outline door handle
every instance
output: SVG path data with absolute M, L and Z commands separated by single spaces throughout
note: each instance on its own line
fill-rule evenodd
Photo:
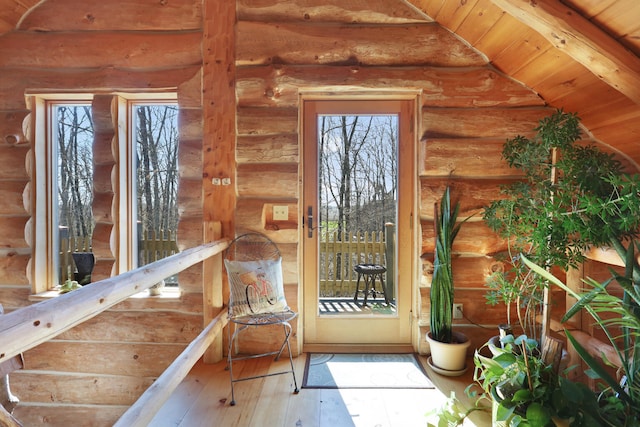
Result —
M 307 222 L 308 238 L 312 238 L 313 236 L 313 208 L 312 206 L 308 206 L 307 215 Z

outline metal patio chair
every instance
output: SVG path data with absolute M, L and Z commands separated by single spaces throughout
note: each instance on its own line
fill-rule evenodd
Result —
M 232 396 L 230 405 L 235 405 L 234 385 L 236 382 L 291 373 L 296 395 L 299 391 L 296 379 L 289 339 L 292 331 L 291 321 L 299 315 L 290 309 L 286 303 L 283 287 L 282 260 L 280 252 L 276 244 L 267 237 L 259 233 L 253 232 L 241 235 L 234 239 L 224 253 L 224 264 L 229 279 L 230 295 L 229 303 L 228 350 L 227 359 L 230 376 Z M 257 354 L 245 355 L 236 354 L 238 334 L 250 327 L 258 327 L 282 324 L 284 337 L 279 350 Z M 286 346 L 289 355 L 290 369 L 284 371 L 247 377 L 234 378 L 233 363 L 237 361 L 275 355 L 275 361 L 279 359 Z

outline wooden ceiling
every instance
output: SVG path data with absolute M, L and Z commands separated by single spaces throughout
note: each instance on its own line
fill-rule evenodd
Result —
M 551 106 L 578 113 L 583 123 L 596 139 L 622 153 L 638 166 L 640 159 L 640 1 L 634 0 L 407 0 L 413 5 L 484 54 L 495 67 L 534 90 Z
M 384 4 L 389 22 L 400 15 L 405 19 L 410 15 L 426 21 L 434 20 L 458 36 L 483 54 L 496 68 L 534 90 L 551 106 L 578 113 L 584 125 L 595 138 L 625 156 L 638 167 L 640 160 L 640 1 L 636 0 L 387 0 L 383 2 L 375 0 L 340 0 L 341 3 L 354 3 L 352 10 L 362 10 L 363 17 L 354 17 L 352 23 L 367 22 L 366 14 L 376 14 L 375 20 L 380 20 L 380 11 L 368 6 L 372 4 Z M 21 28 L 21 23 L 32 8 L 37 7 L 49 0 L 0 0 L 0 35 Z M 331 0 L 281 0 L 277 3 L 291 3 L 304 4 L 306 8 L 336 3 Z M 239 5 L 246 1 L 238 0 Z

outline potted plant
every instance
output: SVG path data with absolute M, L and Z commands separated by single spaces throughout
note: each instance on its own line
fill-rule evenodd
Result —
M 540 341 L 547 332 L 548 312 L 546 281 L 522 267 L 521 254 L 525 255 L 544 269 L 575 267 L 584 260 L 584 250 L 610 244 L 621 253 L 620 242 L 635 235 L 640 225 L 640 199 L 637 195 L 640 184 L 639 178 L 624 173 L 622 164 L 611 155 L 600 151 L 594 146 L 579 144 L 581 134 L 578 115 L 557 110 L 550 116 L 541 120 L 533 137 L 516 136 L 505 143 L 502 154 L 509 166 L 522 170 L 523 178 L 501 188 L 502 198 L 491 203 L 484 211 L 485 223 L 508 242 L 507 270 L 493 278 L 492 302 L 514 303 L 523 315 L 518 317 L 520 327 L 527 335 Z M 536 320 L 541 314 L 543 319 L 542 327 L 536 326 Z
M 430 330 L 426 338 L 429 343 L 431 352 L 430 363 L 435 371 L 447 375 L 460 375 L 465 371 L 466 351 L 470 344 L 468 338 L 463 334 L 452 330 L 453 319 L 454 285 L 452 267 L 452 245 L 460 229 L 462 222 L 457 222 L 460 205 L 458 201 L 452 209 L 450 197 L 450 189 L 447 185 L 439 204 L 435 205 L 434 225 L 435 237 L 435 247 L 433 271 L 430 293 Z
M 601 283 L 589 278 L 585 279 L 587 291 L 580 294 L 571 289 L 549 272 L 524 257 L 524 264 L 545 280 L 561 288 L 578 301 L 567 312 L 561 322 L 565 322 L 583 309 L 590 314 L 609 342 L 617 358 L 616 364 L 606 358 L 598 360 L 579 342 L 569 330 L 565 330 L 565 334 L 580 356 L 589 367 L 589 376 L 600 381 L 603 386 L 598 395 L 598 406 L 606 421 L 601 424 L 608 426 L 640 426 L 640 267 L 636 260 L 634 245 L 640 252 L 640 245 L 632 240 L 626 249 L 624 276 L 613 272 L 611 278 Z M 609 285 L 616 280 L 623 290 L 622 295 L 617 291 L 609 291 Z M 621 377 L 616 378 L 605 368 L 615 367 Z
M 493 426 L 523 426 L 540 427 L 578 425 L 585 426 L 602 426 L 602 416 L 599 411 L 595 394 L 582 384 L 572 382 L 558 372 L 557 364 L 540 351 L 537 341 L 524 335 L 517 336 L 507 335 L 501 339 L 503 346 L 490 356 L 482 356 L 482 348 L 477 350 L 474 357 L 474 379 L 482 388 L 486 396 L 490 396 L 493 401 Z
M 94 266 L 95 262 L 95 258 L 93 252 L 72 252 L 72 257 L 76 266 L 75 280 L 82 286 L 91 283 L 91 276 Z

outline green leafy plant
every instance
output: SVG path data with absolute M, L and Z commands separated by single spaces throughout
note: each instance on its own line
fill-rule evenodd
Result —
M 581 426 L 602 426 L 595 395 L 583 384 L 575 383 L 558 373 L 552 364 L 546 363 L 540 353 L 538 342 L 524 335 L 517 336 L 507 335 L 501 339 L 502 347 L 494 349 L 492 358 L 481 354 L 482 348 L 477 350 L 474 357 L 474 379 L 494 402 L 494 421 L 503 422 L 508 426 L 520 426 L 543 427 L 554 426 L 557 420 L 564 419 L 572 420 L 570 425 Z
M 625 174 L 621 163 L 612 155 L 600 151 L 594 146 L 580 144 L 580 121 L 577 115 L 558 110 L 551 115 L 541 120 L 533 137 L 516 136 L 505 143 L 502 154 L 508 165 L 523 172 L 523 179 L 501 187 L 502 198 L 494 201 L 485 209 L 483 217 L 489 227 L 508 241 L 507 271 L 497 273 L 488 281 L 493 286 L 488 295 L 488 302 L 495 303 L 501 301 L 518 304 L 518 308 L 528 310 L 528 314 L 519 318 L 522 330 L 536 338 L 535 325 L 530 322 L 541 311 L 545 281 L 521 267 L 520 253 L 546 269 L 556 266 L 564 269 L 580 264 L 584 259 L 584 252 L 591 247 L 610 245 L 621 251 L 621 241 L 636 236 L 640 221 L 640 180 L 637 175 Z
M 74 290 L 79 289 L 82 287 L 77 281 L 69 279 L 67 279 L 59 288 L 59 293 L 62 294 L 67 293 Z
M 435 243 L 434 265 L 430 295 L 431 308 L 430 313 L 430 324 L 431 336 L 434 340 L 446 343 L 452 342 L 453 305 L 454 299 L 454 285 L 452 267 L 452 246 L 462 224 L 457 222 L 460 205 L 456 203 L 452 210 L 450 198 L 450 188 L 447 186 L 441 199 L 440 204 L 436 204 L 434 217 Z
M 576 292 L 546 270 L 524 257 L 523 262 L 543 279 L 559 287 L 577 300 L 561 320 L 565 322 L 583 309 L 591 316 L 604 333 L 617 355 L 622 378 L 614 378 L 605 367 L 619 368 L 606 359 L 599 360 L 591 355 L 569 330 L 565 330 L 566 335 L 580 356 L 590 368 L 586 373 L 592 378 L 602 380 L 606 387 L 601 391 L 599 403 L 608 425 L 615 426 L 640 426 L 640 281 L 636 278 L 640 269 L 636 261 L 634 246 L 640 251 L 640 245 L 632 241 L 627 247 L 624 259 L 625 263 L 625 274 L 621 275 L 612 270 L 612 277 L 602 283 L 589 278 L 584 280 L 589 291 L 582 293 Z M 609 284 L 617 281 L 624 291 L 622 296 L 609 291 Z
M 443 405 L 434 409 L 427 413 L 428 422 L 427 427 L 447 427 L 462 426 L 465 420 L 473 413 L 479 411 L 490 412 L 491 408 L 483 404 L 483 399 L 484 395 L 479 396 L 476 400 L 474 406 L 468 407 L 459 400 L 453 390 Z M 477 398 L 477 393 L 472 390 L 473 384 L 464 391 L 468 396 L 473 398 Z M 437 420 L 434 424 L 433 419 Z

